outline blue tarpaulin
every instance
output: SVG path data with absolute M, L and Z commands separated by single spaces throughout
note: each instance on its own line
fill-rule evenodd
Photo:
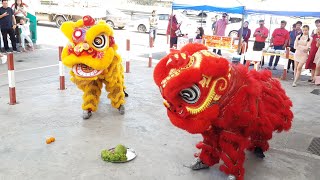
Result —
M 246 14 L 265 14 L 277 16 L 298 17 L 320 17 L 320 10 L 319 8 L 320 4 L 320 0 L 302 0 L 301 2 L 297 1 L 289 0 L 268 0 L 263 2 L 249 3 L 245 4 L 246 8 Z
M 186 0 L 174 0 L 172 6 L 173 10 L 177 10 L 181 9 L 186 10 L 207 11 L 214 12 L 221 12 L 239 14 L 244 14 L 245 10 L 244 6 L 237 0 L 218 0 L 220 1 L 214 0 L 198 0 L 194 1 Z
M 187 0 L 174 0 L 172 6 L 173 10 L 183 9 L 184 10 L 209 11 L 214 12 L 222 12 L 238 14 L 260 14 L 280 16 L 299 17 L 320 17 L 320 12 L 319 8 L 320 4 L 320 0 L 305 0 L 301 3 L 297 3 L 291 0 L 269 0 L 262 2 L 258 2 L 247 0 L 242 0 L 240 3 L 240 0 L 193 0 L 195 1 Z

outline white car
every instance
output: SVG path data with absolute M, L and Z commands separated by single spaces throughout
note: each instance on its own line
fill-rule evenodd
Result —
M 183 34 L 187 34 L 192 35 L 196 32 L 197 28 L 197 24 L 191 20 L 181 13 L 177 12 L 173 13 L 176 15 L 178 22 L 179 23 L 181 23 L 180 29 L 182 33 Z M 136 21 L 131 22 L 129 25 L 129 29 L 143 33 L 149 32 L 150 27 L 149 24 L 149 20 L 148 18 L 144 18 Z M 157 33 L 160 34 L 166 34 L 168 24 L 169 20 L 169 13 L 159 13 L 157 14 L 158 18 L 158 28 Z

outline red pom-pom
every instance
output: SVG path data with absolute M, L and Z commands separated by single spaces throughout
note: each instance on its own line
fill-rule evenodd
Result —
M 93 26 L 95 23 L 95 21 L 92 17 L 87 15 L 88 16 L 84 16 L 83 19 L 83 21 L 85 26 Z

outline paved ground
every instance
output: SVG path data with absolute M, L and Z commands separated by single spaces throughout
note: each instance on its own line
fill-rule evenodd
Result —
M 141 180 L 181 180 L 193 180 L 226 179 L 225 175 L 219 171 L 217 166 L 201 171 L 192 171 L 185 167 L 193 160 L 193 154 L 196 150 L 194 146 L 202 138 L 197 135 L 191 135 L 173 126 L 168 119 L 157 88 L 154 84 L 152 78 L 153 68 L 147 68 L 147 61 L 142 50 L 145 46 L 139 42 L 140 38 L 144 43 L 145 35 L 133 35 L 136 52 L 132 54 L 131 73 L 125 75 L 128 92 L 130 96 L 127 100 L 125 116 L 119 115 L 118 111 L 112 108 L 104 93 L 98 110 L 89 121 L 83 121 L 81 117 L 81 92 L 67 79 L 67 90 L 63 91 L 57 90 L 59 86 L 58 77 L 57 55 L 56 47 L 59 43 L 42 37 L 40 49 L 32 53 L 16 55 L 16 83 L 18 105 L 8 106 L 8 89 L 6 73 L 6 66 L 0 64 L 0 162 L 0 179 L 82 179 L 99 180 L 103 179 L 120 180 L 134 179 Z M 315 180 L 319 179 L 320 156 L 313 155 L 306 150 L 314 137 L 320 137 L 320 125 L 318 109 L 320 102 L 320 96 L 309 93 L 316 88 L 303 81 L 296 89 L 291 87 L 291 79 L 282 83 L 294 104 L 294 110 L 295 117 L 292 130 L 288 133 L 276 134 L 271 142 L 271 149 L 266 153 L 267 157 L 262 161 L 249 154 L 245 163 L 247 180 Z M 112 147 L 120 143 L 124 144 L 135 149 L 139 156 L 134 161 L 124 164 L 112 164 L 103 162 L 99 156 L 102 149 Z M 49 145 L 45 144 L 45 137 L 54 136 L 57 141 Z M 165 54 L 160 42 L 157 51 L 159 57 Z M 49 34 L 57 30 L 48 28 L 46 32 Z M 63 38 L 56 34 L 56 39 Z

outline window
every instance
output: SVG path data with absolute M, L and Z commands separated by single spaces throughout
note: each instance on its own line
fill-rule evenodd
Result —
M 167 14 L 160 14 L 159 16 L 159 20 L 169 20 L 169 15 Z

